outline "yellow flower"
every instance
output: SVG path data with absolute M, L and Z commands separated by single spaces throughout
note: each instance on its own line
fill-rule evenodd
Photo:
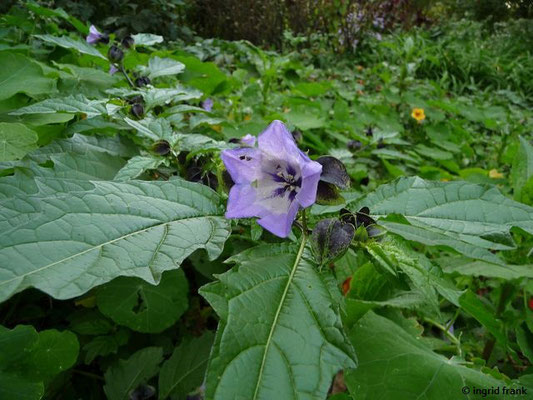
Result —
M 424 109 L 420 108 L 414 108 L 412 111 L 411 116 L 415 119 L 416 119 L 418 123 L 420 123 L 426 118 L 425 116 Z
M 489 177 L 493 179 L 501 179 L 505 176 L 503 174 L 499 172 L 495 169 L 493 169 L 489 171 Z

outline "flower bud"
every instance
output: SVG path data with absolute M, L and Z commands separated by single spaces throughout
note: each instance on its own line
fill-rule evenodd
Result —
M 351 151 L 359 151 L 362 147 L 362 143 L 358 140 L 350 140 L 347 144 L 347 148 Z
M 131 48 L 134 44 L 134 40 L 132 37 L 128 35 L 122 39 L 121 44 L 125 49 L 127 49 Z
M 123 58 L 124 54 L 122 50 L 118 47 L 114 45 L 112 46 L 111 46 L 108 52 L 108 58 L 111 62 L 115 63 L 119 63 Z
M 142 104 L 136 103 L 131 108 L 131 112 L 135 117 L 140 118 L 144 115 L 144 108 Z

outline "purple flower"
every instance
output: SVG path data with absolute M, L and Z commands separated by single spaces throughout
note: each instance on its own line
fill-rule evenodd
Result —
M 115 73 L 119 71 L 117 67 L 113 64 L 110 65 L 109 73 L 110 75 L 114 75 Z
M 214 104 L 213 100 L 209 98 L 207 98 L 207 99 L 203 101 L 201 106 L 202 106 L 203 109 L 209 112 L 211 111 Z
M 230 191 L 226 218 L 240 218 L 259 217 L 258 223 L 267 230 L 280 237 L 287 237 L 290 233 L 292 224 L 299 209 L 311 206 L 316 201 L 317 187 L 323 167 L 317 162 L 310 160 L 308 156 L 299 150 L 291 134 L 282 122 L 275 120 L 258 137 L 258 147 L 247 147 L 222 151 L 221 157 L 235 184 Z
M 95 44 L 99 42 L 98 41 L 104 37 L 104 35 L 98 31 L 96 27 L 93 25 L 91 25 L 90 28 L 90 32 L 88 36 L 86 38 L 87 43 L 91 44 Z

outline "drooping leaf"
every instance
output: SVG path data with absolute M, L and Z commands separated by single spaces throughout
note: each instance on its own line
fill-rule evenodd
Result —
M 107 57 L 101 53 L 94 47 L 88 44 L 84 41 L 73 39 L 67 36 L 63 36 L 59 37 L 51 35 L 35 35 L 35 37 L 44 41 L 64 48 L 76 50 L 81 53 L 107 60 Z
M 182 270 L 175 270 L 164 273 L 158 285 L 152 285 L 139 278 L 120 277 L 99 288 L 97 292 L 97 301 L 98 307 L 102 313 L 117 323 L 128 327 L 133 330 L 146 333 L 158 333 L 174 324 L 188 308 L 188 283 Z M 120 302 L 117 306 L 117 298 L 120 298 Z
M 357 349 L 360 364 L 358 368 L 345 374 L 345 382 L 354 398 L 365 400 L 411 400 L 417 398 L 421 399 L 442 400 L 465 398 L 476 398 L 466 396 L 462 390 L 466 386 L 473 392 L 473 388 L 488 388 L 509 385 L 479 371 L 461 365 L 460 360 L 450 359 L 434 352 L 419 339 L 413 336 L 391 321 L 370 311 L 355 325 L 350 334 L 350 338 Z M 501 395 L 489 395 L 483 398 L 496 400 L 501 399 Z
M 27 58 L 18 54 L 7 52 L 0 52 L 0 64 L 3 68 L 0 68 L 0 100 L 8 99 L 17 93 L 24 93 L 31 97 L 56 91 L 55 79 L 45 77 L 41 67 Z
M 127 183 L 100 181 L 87 181 L 38 177 L 33 180 L 25 180 L 13 195 L 1 200 L 0 215 L 0 297 L 1 301 L 31 285 L 57 298 L 72 298 L 121 275 L 139 277 L 152 284 L 157 284 L 163 271 L 176 269 L 187 256 L 199 248 L 206 249 L 212 259 L 219 255 L 230 230 L 228 221 L 223 218 L 218 195 L 205 186 L 176 179 L 166 182 L 153 182 L 131 181 Z
M 84 114 L 89 118 L 106 114 L 106 109 L 104 104 L 107 100 L 90 100 L 82 95 L 76 95 L 60 98 L 52 98 L 24 107 L 18 109 L 10 113 L 12 115 L 39 114 L 63 113 Z
M 10 161 L 19 159 L 37 147 L 38 136 L 36 132 L 19 123 L 8 123 L 0 122 L 0 162 L 5 161 Z
M 172 395 L 185 395 L 201 385 L 203 381 L 214 337 L 212 333 L 208 331 L 198 338 L 194 338 L 183 342 L 176 348 L 169 359 L 163 363 L 159 377 L 159 400 L 163 400 Z
M 163 76 L 174 75 L 180 74 L 185 69 L 185 65 L 178 61 L 168 58 L 162 58 L 155 56 L 149 60 L 148 67 L 142 73 L 147 74 L 150 79 L 152 79 Z
M 296 399 L 304 397 L 325 398 L 334 374 L 340 369 L 355 367 L 355 355 L 343 332 L 339 312 L 340 293 L 333 281 L 330 270 L 319 272 L 304 241 L 298 247 L 288 244 L 259 246 L 234 256 L 231 260 L 238 264 L 233 269 L 219 276 L 220 281 L 203 287 L 200 292 L 212 305 L 221 319 L 214 350 L 209 364 L 207 376 L 207 399 L 245 398 L 250 399 Z
M 131 36 L 134 40 L 134 44 L 137 46 L 150 46 L 158 43 L 162 43 L 164 41 L 163 37 L 158 35 L 147 33 L 139 33 Z
M 114 179 L 118 181 L 124 181 L 137 178 L 139 176 L 144 172 L 151 169 L 155 169 L 161 165 L 165 160 L 162 158 L 158 158 L 150 156 L 135 156 L 128 160 L 127 164 L 121 169 L 117 173 Z
M 148 347 L 134 353 L 131 357 L 126 360 L 119 360 L 117 364 L 109 368 L 104 375 L 105 380 L 104 391 L 109 400 L 130 400 L 130 392 L 136 389 L 139 385 L 145 382 L 156 374 L 159 368 L 159 365 L 162 360 L 162 349 L 157 347 Z
M 456 274 L 464 276 L 468 276 L 497 278 L 509 280 L 524 278 L 533 279 L 533 265 L 529 264 L 525 265 L 495 264 L 483 261 L 472 260 L 465 257 L 443 257 L 436 260 L 446 274 Z
M 519 227 L 528 232 L 533 234 L 533 208 L 504 197 L 495 187 L 464 182 L 429 182 L 417 177 L 410 178 L 401 178 L 392 183 L 380 186 L 377 190 L 357 200 L 350 205 L 350 209 L 354 211 L 363 206 L 369 207 L 373 216 L 382 217 L 392 214 L 401 214 L 412 226 L 429 231 L 426 237 L 419 232 L 411 232 L 395 229 L 397 233 L 410 240 L 415 240 L 428 245 L 442 244 L 447 245 L 468 256 L 488 258 L 485 251 L 475 254 L 467 253 L 472 245 L 484 249 L 511 249 L 513 244 L 509 231 L 512 227 Z M 451 240 L 444 240 L 442 235 L 448 236 Z M 381 225 L 388 227 L 385 220 Z M 497 262 L 494 258 L 488 261 Z M 465 242 L 460 244 L 456 241 Z

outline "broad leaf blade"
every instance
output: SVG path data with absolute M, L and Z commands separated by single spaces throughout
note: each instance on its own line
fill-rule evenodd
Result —
M 176 269 L 185 258 L 197 249 L 204 248 L 213 259 L 219 255 L 230 232 L 229 223 L 222 216 L 218 195 L 207 187 L 177 179 L 167 182 L 148 182 L 134 181 L 127 183 L 99 181 L 83 181 L 38 177 L 35 181 L 27 180 L 22 191 L 1 201 L 0 214 L 0 297 L 1 301 L 31 285 L 57 298 L 71 298 L 79 295 L 118 276 L 135 276 L 153 284 L 158 283 L 163 271 Z M 38 193 L 31 192 L 37 184 Z M 24 194 L 24 189 L 28 189 L 30 194 Z
M 78 52 L 96 57 L 107 60 L 107 57 L 100 53 L 97 49 L 83 41 L 73 39 L 67 36 L 58 37 L 51 35 L 36 35 L 34 36 L 48 43 L 54 44 L 64 48 L 77 50 Z
M 533 234 L 533 208 L 505 197 L 495 187 L 464 182 L 430 182 L 417 177 L 410 178 L 401 178 L 392 183 L 380 186 L 377 190 L 356 201 L 350 205 L 350 209 L 355 211 L 364 206 L 369 207 L 373 216 L 382 217 L 392 214 L 400 214 L 412 225 L 422 229 L 427 229 L 430 233 L 426 239 L 418 232 L 416 240 L 429 245 L 445 244 L 462 253 L 468 252 L 471 245 L 483 248 L 498 249 L 504 247 L 508 248 L 512 241 L 508 231 L 514 226 Z M 395 232 L 411 240 L 415 239 L 413 234 L 404 230 L 395 229 Z M 464 254 L 470 256 L 479 257 L 495 263 L 484 251 L 479 254 Z M 444 241 L 442 235 L 450 236 L 451 240 Z M 433 237 L 435 233 L 440 233 L 439 237 Z M 465 242 L 458 246 L 458 241 Z
M 226 273 L 219 276 L 220 282 L 206 286 L 201 291 L 221 317 L 221 326 L 207 375 L 207 399 L 241 398 L 246 399 L 298 399 L 303 397 L 324 398 L 334 375 L 338 370 L 355 367 L 355 354 L 343 331 L 339 314 L 339 291 L 332 282 L 330 271 L 319 272 L 313 261 L 309 250 L 303 241 L 298 248 L 293 245 L 266 245 L 248 250 L 232 258 L 239 265 Z M 254 327 L 253 335 L 248 334 L 250 325 Z
M 159 364 L 162 360 L 162 349 L 157 347 L 148 347 L 134 353 L 128 360 L 120 360 L 117 365 L 113 366 L 106 371 L 105 376 L 105 383 L 104 390 L 109 400 L 126 400 L 130 399 L 130 392 L 138 387 L 138 386 L 152 377 L 157 373 Z

